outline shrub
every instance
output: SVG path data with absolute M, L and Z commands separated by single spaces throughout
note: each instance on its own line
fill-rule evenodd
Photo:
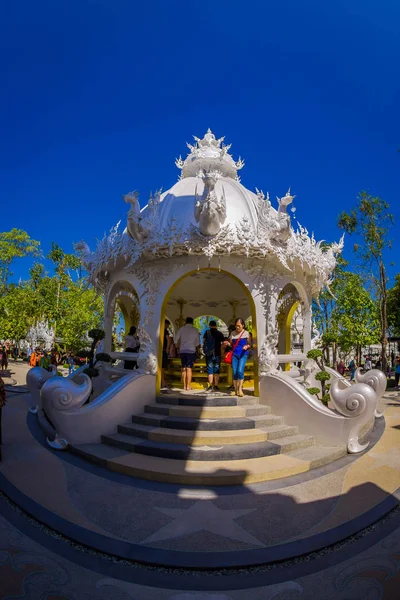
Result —
M 319 392 L 320 394 L 320 389 L 316 387 L 311 387 L 307 389 L 308 393 L 310 393 L 312 395 L 316 395 L 318 397 Z

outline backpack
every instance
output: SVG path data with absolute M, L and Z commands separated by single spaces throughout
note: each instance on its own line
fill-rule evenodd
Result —
M 203 347 L 203 351 L 206 356 L 210 356 L 214 354 L 215 350 L 215 341 L 212 335 L 210 330 L 208 330 L 205 335 L 204 340 Z

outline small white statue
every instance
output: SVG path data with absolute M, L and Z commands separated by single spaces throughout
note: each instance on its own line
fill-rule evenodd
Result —
M 279 368 L 279 361 L 277 353 L 278 333 L 277 329 L 273 327 L 266 336 L 263 344 L 260 351 L 259 358 L 259 365 L 260 375 L 266 375 L 272 373 L 277 372 Z
M 199 228 L 202 235 L 207 236 L 213 236 L 219 233 L 220 229 L 226 219 L 226 201 L 224 189 L 221 197 L 218 197 L 215 188 L 217 178 L 213 175 L 209 174 L 205 174 L 203 178 L 204 182 L 204 188 L 203 199 L 197 195 L 197 185 L 195 192 L 196 201 L 195 206 L 195 217 L 199 224 Z
M 287 213 L 287 208 L 293 201 L 296 196 L 290 194 L 290 186 L 285 196 L 281 198 L 277 198 L 279 207 L 278 209 L 278 213 Z
M 145 241 L 149 235 L 150 231 L 146 225 L 141 214 L 140 209 L 139 195 L 137 190 L 123 196 L 124 201 L 130 205 L 127 217 L 127 229 L 130 236 L 138 242 L 141 243 Z

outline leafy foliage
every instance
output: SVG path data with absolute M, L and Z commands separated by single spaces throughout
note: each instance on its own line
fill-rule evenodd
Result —
M 14 228 L 9 231 L 3 232 L 0 233 L 0 292 L 6 289 L 9 277 L 12 275 L 10 268 L 15 259 L 24 257 L 28 255 L 40 256 L 40 242 L 31 238 L 25 230 Z
M 317 397 L 325 404 L 329 401 L 329 393 L 327 393 L 328 387 L 325 383 L 330 380 L 330 374 L 325 370 L 325 366 L 323 358 L 323 352 L 319 349 L 313 349 L 307 352 L 307 358 L 314 360 L 317 364 L 320 370 L 315 374 L 315 379 L 321 383 L 321 399 L 318 395 L 320 392 L 319 388 L 309 388 L 308 392 L 318 396 Z M 311 389 L 314 392 L 310 392 Z M 317 390 L 317 392 L 314 391 Z
M 361 242 L 354 245 L 354 250 L 360 258 L 365 275 L 369 277 L 373 284 L 378 302 L 379 310 L 381 353 L 382 370 L 386 370 L 387 323 L 387 277 L 384 259 L 384 251 L 392 247 L 392 242 L 388 237 L 390 228 L 394 223 L 393 215 L 388 212 L 389 204 L 378 196 L 373 196 L 364 191 L 360 195 L 356 205 L 349 213 L 343 212 L 339 215 L 338 226 L 351 235 L 355 235 Z
M 314 321 L 318 329 L 322 331 L 322 339 L 324 347 L 333 346 L 335 350 L 337 345 L 345 352 L 378 342 L 380 338 L 380 327 L 378 306 L 376 301 L 365 287 L 363 277 L 346 269 L 347 263 L 341 259 L 335 269 L 332 282 L 329 290 L 324 290 L 320 295 L 318 303 L 314 302 L 313 309 Z
M 101 296 L 87 282 L 82 273 L 80 258 L 73 254 L 67 254 L 58 245 L 53 243 L 48 257 L 54 263 L 54 275 L 47 273 L 43 264 L 36 261 L 30 269 L 30 279 L 17 285 L 10 284 L 0 289 L 0 338 L 19 340 L 25 338 L 30 327 L 39 321 L 46 320 L 69 350 L 77 351 L 84 345 L 88 331 L 98 326 L 102 319 L 103 303 Z M 20 236 L 0 234 L 0 248 L 2 236 L 6 238 L 2 245 L 8 244 L 8 253 L 4 256 L 15 257 L 23 256 L 29 253 L 36 255 L 39 242 L 30 243 L 28 234 L 22 232 Z M 0 263 L 0 274 L 4 273 L 4 262 Z M 21 230 L 11 230 L 10 234 Z M 11 273 L 8 267 L 7 276 Z
M 400 336 L 400 274 L 395 275 L 395 282 L 393 286 L 388 291 L 387 306 L 388 320 L 388 324 L 392 334 L 395 336 Z

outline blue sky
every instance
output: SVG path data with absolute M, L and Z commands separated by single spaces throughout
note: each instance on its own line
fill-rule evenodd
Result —
M 351 208 L 362 188 L 386 199 L 400 224 L 399 187 L 400 149 L 400 4 L 397 0 L 276 1 L 203 0 L 200 4 L 191 1 L 71 0 L 67 2 L 14 0 L 0 4 L 1 93 L 0 98 L 0 232 L 18 226 L 40 241 L 46 253 L 53 239 L 70 252 L 73 242 L 84 238 L 91 246 L 120 219 L 125 219 L 126 208 L 121 195 L 139 189 L 143 206 L 151 190 L 171 187 L 179 175 L 173 159 L 186 153 L 185 142 L 211 128 L 218 137 L 225 135 L 235 159 L 240 155 L 247 161 L 240 175 L 245 187 L 267 189 L 272 197 L 284 194 L 290 184 L 296 196 L 297 219 L 320 239 L 335 240 L 341 235 L 336 226 L 338 212 Z M 399 243 L 394 230 L 394 248 L 388 259 L 397 263 L 392 272 L 400 271 Z M 27 277 L 30 261 L 21 261 L 15 268 L 16 277 Z M 352 243 L 347 239 L 346 253 L 349 257 Z

